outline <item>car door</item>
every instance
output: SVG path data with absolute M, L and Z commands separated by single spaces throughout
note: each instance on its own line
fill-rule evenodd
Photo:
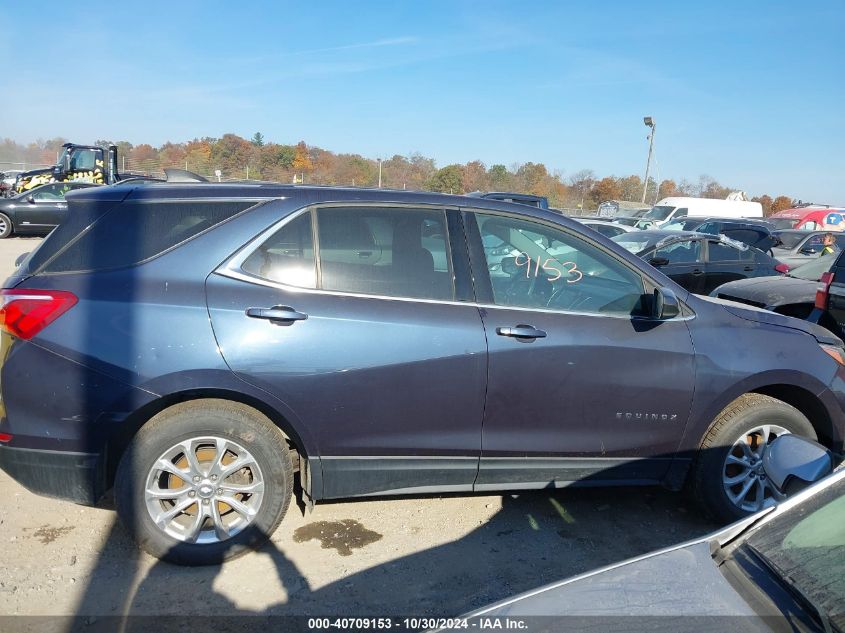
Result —
M 447 228 L 447 209 L 437 207 L 361 204 L 314 206 L 287 218 L 251 243 L 207 280 L 207 297 L 212 324 L 223 356 L 236 375 L 275 396 L 292 425 L 308 433 L 318 448 L 323 482 L 317 498 L 432 490 L 470 490 L 476 475 L 481 445 L 481 425 L 486 383 L 486 340 L 479 313 L 472 300 L 466 250 L 462 235 Z
M 25 202 L 19 206 L 16 214 L 19 226 L 29 228 L 48 229 L 57 225 L 66 206 L 64 199 L 64 191 L 69 187 L 64 183 L 54 183 L 42 186 L 25 198 Z
M 715 240 L 706 240 L 706 263 L 702 294 L 708 294 L 714 289 L 724 283 L 755 276 L 757 264 L 753 259 L 743 258 L 743 253 L 747 253 L 749 249 L 747 247 L 743 249 L 729 243 Z
M 688 417 L 693 385 L 693 349 L 684 317 L 660 322 L 644 316 L 643 294 L 652 290 L 635 267 L 586 236 L 586 232 L 499 212 L 469 211 L 463 215 L 472 257 L 472 267 L 489 349 L 488 382 L 482 437 L 482 457 L 476 490 L 562 486 L 575 481 L 659 481 L 666 473 Z M 502 243 L 511 253 L 499 261 Z
M 657 247 L 640 256 L 687 290 L 694 293 L 703 293 L 705 269 L 701 245 L 704 240 L 696 239 L 674 241 L 664 246 Z

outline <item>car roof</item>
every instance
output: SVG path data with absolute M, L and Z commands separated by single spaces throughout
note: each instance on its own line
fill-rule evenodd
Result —
M 446 207 L 469 207 L 503 211 L 566 224 L 575 222 L 558 212 L 527 205 L 488 198 L 480 198 L 463 195 L 424 191 L 309 185 L 300 185 L 247 181 L 219 183 L 210 182 L 178 183 L 131 182 L 119 183 L 106 187 L 94 187 L 75 192 L 67 198 L 74 201 L 89 200 L 165 200 L 215 199 L 267 201 L 275 199 L 297 199 L 305 204 L 335 202 L 339 203 L 372 202 L 403 204 L 434 204 Z

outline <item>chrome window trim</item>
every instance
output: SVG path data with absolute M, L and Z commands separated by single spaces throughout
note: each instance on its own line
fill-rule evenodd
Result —
M 335 296 L 371 297 L 385 299 L 394 299 L 427 303 L 441 303 L 453 305 L 468 305 L 468 302 L 391 296 L 301 287 L 268 280 L 245 272 L 242 268 L 243 263 L 273 234 L 302 215 L 313 212 L 311 219 L 312 241 L 315 257 L 315 285 L 321 283 L 321 267 L 319 253 L 319 240 L 317 211 L 321 208 L 397 208 L 439 211 L 443 213 L 446 252 L 448 271 L 451 276 L 452 293 L 454 298 L 456 291 L 455 276 L 449 232 L 447 212 L 459 210 L 457 206 L 426 203 L 370 202 L 357 200 L 348 202 L 337 202 L 311 203 L 295 211 L 283 218 L 261 233 L 240 249 L 214 272 L 236 279 L 292 292 L 301 291 L 310 291 Z
M 609 314 L 555 309 L 533 308 L 464 301 L 417 298 L 348 292 L 300 287 L 273 281 L 244 272 L 240 266 L 263 242 L 288 223 L 302 215 L 322 207 L 345 207 L 416 208 L 427 207 L 433 210 L 451 211 L 472 210 L 472 208 L 428 203 L 398 203 L 357 201 L 343 202 L 333 201 L 324 203 L 311 203 L 289 214 L 248 242 L 212 273 L 225 277 L 290 293 L 295 293 L 416 303 L 458 306 L 468 306 L 479 309 L 505 310 L 568 315 L 634 320 L 653 321 L 649 318 L 618 314 Z M 664 322 L 683 321 L 691 320 L 697 315 L 693 314 L 664 320 Z M 312 217 L 312 232 L 316 230 L 316 212 Z M 314 246 L 318 270 L 319 261 L 316 238 Z M 451 260 L 451 249 L 447 238 L 447 249 Z M 568 232 L 568 227 L 558 227 Z M 506 211 L 500 215 L 509 215 Z M 550 226 L 554 227 L 553 223 L 547 222 Z

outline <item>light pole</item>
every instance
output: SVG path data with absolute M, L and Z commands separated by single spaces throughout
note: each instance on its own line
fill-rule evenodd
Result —
M 646 116 L 643 120 L 645 125 L 652 129 L 648 137 L 649 141 L 649 148 L 644 183 L 643 194 L 641 203 L 645 203 L 646 198 L 649 174 L 651 158 L 652 157 L 654 137 L 656 129 L 656 124 L 652 116 Z
M 378 188 L 382 188 L 382 160 L 381 158 L 377 158 L 378 166 Z

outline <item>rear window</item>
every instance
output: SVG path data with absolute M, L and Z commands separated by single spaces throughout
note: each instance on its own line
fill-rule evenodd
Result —
M 50 249 L 41 247 L 27 263 L 30 270 L 52 273 L 108 269 L 129 266 L 149 259 L 188 239 L 228 219 L 254 205 L 255 201 L 179 201 L 164 200 L 139 202 L 127 201 L 113 208 L 91 223 L 91 218 L 82 213 L 77 218 L 74 212 L 48 237 Z

